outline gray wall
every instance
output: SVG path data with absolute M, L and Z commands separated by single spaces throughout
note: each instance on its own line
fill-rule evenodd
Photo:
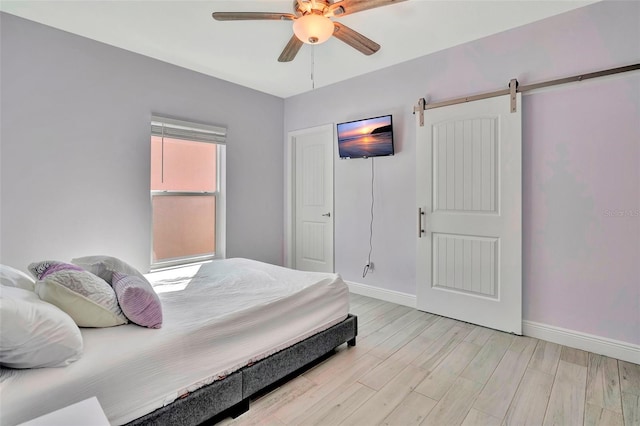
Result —
M 523 319 L 636 344 L 640 343 L 640 172 L 640 72 L 565 86 L 523 95 Z M 456 47 L 285 100 L 285 131 L 392 113 L 398 153 L 393 157 L 375 158 L 375 213 L 372 260 L 376 270 L 363 279 L 362 270 L 369 250 L 370 160 L 335 160 L 335 269 L 347 280 L 415 296 L 416 290 L 415 124 L 412 108 L 421 96 L 436 101 L 505 88 L 512 77 L 526 84 L 640 62 L 640 2 L 600 2 L 571 12 Z
M 272 96 L 2 13 L 0 17 L 1 35 L 1 75 L 0 174 L 1 196 L 0 223 L 0 262 L 25 270 L 29 262 L 46 259 L 69 260 L 76 255 L 109 254 L 123 258 L 142 270 L 148 269 L 150 248 L 150 117 L 152 113 L 228 127 L 227 170 L 227 257 L 241 256 L 278 264 L 282 263 L 283 207 L 283 99 Z

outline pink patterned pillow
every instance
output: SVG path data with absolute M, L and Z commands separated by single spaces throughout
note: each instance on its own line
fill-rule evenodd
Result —
M 115 291 L 120 307 L 127 318 L 132 322 L 138 325 L 150 328 L 161 328 L 163 318 L 162 315 L 162 306 L 158 296 L 151 285 L 145 280 L 133 275 L 128 275 L 118 272 L 114 272 L 112 278 L 112 285 Z

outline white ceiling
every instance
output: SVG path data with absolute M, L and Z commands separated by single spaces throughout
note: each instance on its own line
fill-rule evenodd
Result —
M 277 58 L 292 34 L 291 21 L 250 21 L 220 22 L 212 19 L 211 13 L 215 11 L 251 11 L 292 12 L 292 0 L 233 1 L 131 0 L 0 0 L 0 10 L 57 28 L 284 98 L 312 90 L 311 72 L 313 67 L 315 89 L 330 84 L 409 60 L 437 51 L 587 5 L 595 1 L 510 0 L 496 1 L 468 0 L 411 0 L 342 17 L 339 21 L 379 43 L 383 47 L 375 55 L 366 56 L 334 38 L 319 46 L 304 45 L 293 62 L 279 63 Z

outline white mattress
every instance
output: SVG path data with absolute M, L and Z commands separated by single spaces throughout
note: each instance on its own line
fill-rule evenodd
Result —
M 123 424 L 170 403 L 179 396 L 220 378 L 246 365 L 302 340 L 343 320 L 348 314 L 348 288 L 338 275 L 297 271 L 244 259 L 215 260 L 201 265 L 147 274 L 161 298 L 164 318 L 162 328 L 157 330 L 131 325 L 97 329 L 82 328 L 85 352 L 80 360 L 66 367 L 25 370 L 0 369 L 0 426 L 13 425 L 93 396 L 97 397 L 111 424 Z

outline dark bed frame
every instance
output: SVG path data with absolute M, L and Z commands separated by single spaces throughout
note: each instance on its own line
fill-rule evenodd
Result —
M 219 421 L 226 417 L 235 418 L 248 411 L 251 397 L 278 383 L 323 357 L 345 342 L 350 346 L 356 346 L 357 326 L 357 316 L 349 315 L 345 320 L 296 344 L 231 374 L 224 379 L 211 383 L 166 406 L 156 410 L 127 424 L 127 426 L 150 425 L 199 425 Z

